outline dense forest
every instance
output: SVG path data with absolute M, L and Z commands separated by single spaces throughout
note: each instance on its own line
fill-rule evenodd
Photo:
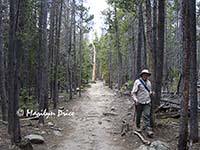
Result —
M 69 101 L 76 97 L 81 97 L 88 85 L 102 79 L 109 88 L 119 92 L 125 88 L 125 84 L 131 90 L 135 79 L 137 79 L 142 69 L 147 68 L 152 72 L 151 80 L 155 95 L 153 99 L 153 106 L 154 110 L 160 107 L 163 94 L 172 94 L 181 96 L 181 102 L 179 132 L 178 142 L 177 146 L 179 150 L 186 150 L 188 141 L 196 144 L 199 139 L 198 113 L 199 103 L 198 92 L 200 69 L 200 1 L 191 0 L 107 0 L 108 6 L 102 13 L 104 20 L 104 26 L 101 27 L 102 32 L 101 36 L 96 34 L 94 39 L 90 41 L 89 36 L 92 29 L 94 16 L 88 12 L 90 8 L 86 6 L 84 0 L 0 0 L 0 88 L 1 122 L 5 123 L 11 140 L 12 144 L 20 143 L 22 138 L 20 120 L 19 110 L 23 110 L 32 109 L 42 113 L 45 110 L 57 109 L 59 104 L 59 95 L 64 95 L 65 101 Z M 44 117 L 40 116 L 37 122 L 41 125 L 46 123 Z M 156 119 L 154 123 L 156 127 Z

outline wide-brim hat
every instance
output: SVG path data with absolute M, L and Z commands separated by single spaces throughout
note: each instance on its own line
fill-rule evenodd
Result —
M 148 69 L 143 69 L 140 74 L 141 77 L 143 73 L 144 74 L 149 74 L 147 75 L 151 76 L 151 74 Z

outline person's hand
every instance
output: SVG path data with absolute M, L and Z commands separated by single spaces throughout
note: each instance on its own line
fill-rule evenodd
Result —
M 136 106 L 138 104 L 138 100 L 135 94 L 132 94 L 133 101 L 135 104 Z
M 138 99 L 136 98 L 133 99 L 135 104 L 136 106 L 138 103 Z
M 152 90 L 150 93 L 150 96 L 154 96 L 155 94 L 154 90 L 153 92 Z

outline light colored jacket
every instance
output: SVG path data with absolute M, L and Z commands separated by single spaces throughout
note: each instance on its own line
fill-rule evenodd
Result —
M 133 98 L 137 103 L 146 104 L 150 103 L 151 102 L 150 93 L 146 90 L 144 86 L 138 78 L 134 83 L 134 85 L 131 93 Z M 151 88 L 151 83 L 148 79 L 145 83 L 146 83 L 146 85 L 150 91 L 152 91 Z

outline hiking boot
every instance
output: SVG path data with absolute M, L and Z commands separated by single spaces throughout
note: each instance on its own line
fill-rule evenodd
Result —
M 153 138 L 154 133 L 152 129 L 153 128 L 147 127 L 145 131 L 146 131 L 146 135 L 151 138 Z
M 136 127 L 135 131 L 141 133 L 142 131 L 142 129 L 141 128 L 136 126 Z

